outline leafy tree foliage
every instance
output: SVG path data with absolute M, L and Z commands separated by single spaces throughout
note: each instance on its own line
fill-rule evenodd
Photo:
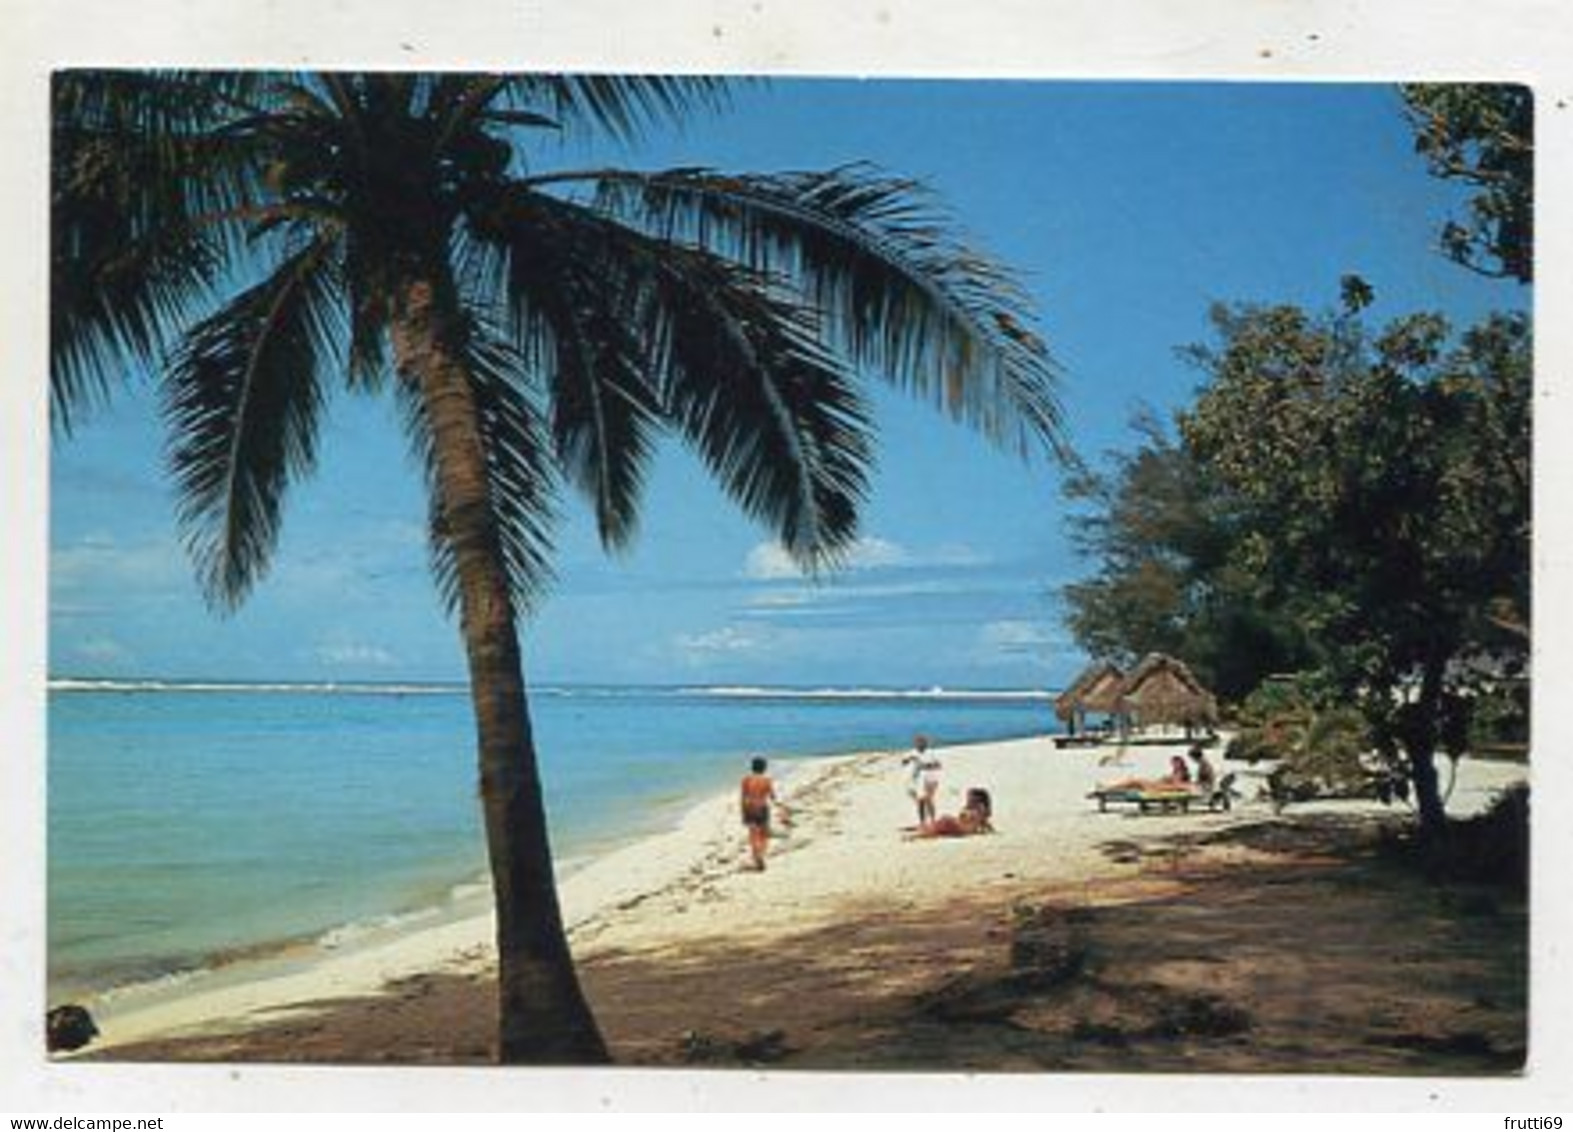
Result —
M 1114 455 L 1108 472 L 1085 470 L 1066 482 L 1073 506 L 1072 531 L 1082 553 L 1098 565 L 1095 576 L 1064 588 L 1068 625 L 1078 641 L 1091 655 L 1129 665 L 1153 650 L 1183 657 L 1202 681 L 1227 700 L 1242 698 L 1266 675 L 1299 667 L 1308 660 L 1308 643 L 1294 622 L 1267 606 L 1245 550 L 1246 533 L 1236 530 L 1218 506 L 1217 488 L 1187 448 L 1176 443 L 1162 421 L 1147 411 L 1134 422 L 1142 440 L 1134 453 Z
M 1461 754 L 1482 689 L 1520 672 L 1528 657 L 1531 358 L 1527 318 L 1500 314 L 1457 337 L 1437 315 L 1411 316 L 1373 332 L 1361 320 L 1370 290 L 1349 276 L 1340 313 L 1317 316 L 1293 306 L 1218 306 L 1212 313 L 1214 342 L 1186 352 L 1207 378 L 1194 405 L 1178 415 L 1176 440 L 1150 415 L 1139 424 L 1143 443 L 1106 473 L 1080 476 L 1072 493 L 1093 509 L 1074 523 L 1078 540 L 1099 566 L 1093 578 L 1066 588 L 1070 628 L 1092 654 L 1124 660 L 1156 648 L 1183 656 L 1227 698 L 1240 698 L 1272 673 L 1300 670 L 1315 674 L 1300 685 L 1306 708 L 1327 719 L 1332 706 L 1355 704 L 1381 760 L 1408 773 L 1426 830 L 1441 828 L 1435 753 Z
M 1076 480 L 1077 497 L 1097 510 L 1077 520 L 1076 533 L 1100 572 L 1066 590 L 1071 630 L 1090 653 L 1119 658 L 1154 647 L 1181 651 L 1231 698 L 1251 689 L 1270 671 L 1304 669 L 1298 688 L 1309 713 L 1355 702 L 1382 760 L 1408 769 L 1425 832 L 1443 828 L 1434 754 L 1460 752 L 1473 735 L 1520 734 L 1526 709 L 1515 677 L 1527 667 L 1530 612 L 1530 456 L 1532 383 L 1529 320 L 1518 314 L 1495 315 L 1457 338 L 1439 315 L 1411 315 L 1373 333 L 1361 321 L 1375 294 L 1365 279 L 1349 273 L 1340 280 L 1340 313 L 1317 317 L 1296 306 L 1218 306 L 1212 312 L 1214 343 L 1185 351 L 1207 379 L 1194 407 L 1180 415 L 1177 444 L 1148 422 L 1135 455 L 1117 458 L 1111 472 Z M 1416 85 L 1400 88 L 1417 144 L 1433 175 L 1471 187 L 1467 217 L 1446 222 L 1440 242 L 1447 256 L 1475 272 L 1528 282 L 1533 278 L 1533 97 L 1526 87 L 1482 84 Z M 1266 743 L 1275 729 L 1260 720 L 1246 723 L 1252 744 Z
M 1530 282 L 1533 276 L 1533 160 L 1534 156 L 1533 95 L 1529 87 L 1498 84 L 1408 84 L 1400 89 L 1414 130 L 1416 148 L 1434 175 L 1463 183 L 1473 190 L 1465 218 L 1446 221 L 1441 231 L 1442 249 L 1455 261 L 1477 272 Z
M 1498 315 L 1453 341 L 1447 324 L 1434 314 L 1403 318 L 1371 337 L 1353 315 L 1316 319 L 1295 307 L 1217 311 L 1218 348 L 1195 353 L 1212 380 L 1179 424 L 1186 448 L 1216 477 L 1222 508 L 1255 536 L 1250 545 L 1252 569 L 1275 605 L 1293 616 L 1320 646 L 1318 663 L 1339 695 L 1358 704 L 1382 753 L 1407 759 L 1424 828 L 1434 832 L 1443 824 L 1433 759 L 1439 749 L 1457 754 L 1465 742 L 1471 687 L 1484 678 L 1511 674 L 1524 663 L 1527 642 L 1513 627 L 1527 622 L 1529 570 L 1530 339 L 1525 317 Z

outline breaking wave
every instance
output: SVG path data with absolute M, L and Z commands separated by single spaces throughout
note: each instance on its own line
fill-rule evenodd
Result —
M 613 699 L 675 697 L 772 700 L 1017 701 L 1051 700 L 1054 692 L 1035 689 L 956 689 L 934 686 L 925 688 L 819 687 L 814 688 L 756 685 L 712 685 L 677 687 L 574 685 L 539 685 L 530 694 L 558 698 Z M 469 687 L 462 683 L 265 682 L 95 678 L 55 678 L 48 681 L 48 691 L 140 694 L 185 693 L 354 695 L 361 696 L 465 695 Z

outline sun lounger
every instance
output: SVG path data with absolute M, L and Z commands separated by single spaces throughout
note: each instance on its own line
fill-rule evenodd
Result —
M 1102 745 L 1108 737 L 1096 734 L 1073 735 L 1062 735 L 1051 737 L 1056 749 L 1095 747 Z
M 1124 787 L 1094 789 L 1089 796 L 1097 801 L 1100 812 L 1106 812 L 1112 804 L 1135 804 L 1141 813 L 1145 813 L 1152 809 L 1187 811 L 1192 802 L 1200 801 L 1199 793 L 1187 787 L 1164 788 L 1152 787 L 1140 788 Z
M 1142 787 L 1122 786 L 1095 789 L 1087 796 L 1097 801 L 1100 812 L 1106 812 L 1112 804 L 1133 804 L 1144 814 L 1152 810 L 1189 812 L 1191 805 L 1204 806 L 1210 810 L 1232 808 L 1234 774 L 1224 776 L 1210 792 L 1191 785 L 1180 784 L 1170 785 L 1150 784 Z

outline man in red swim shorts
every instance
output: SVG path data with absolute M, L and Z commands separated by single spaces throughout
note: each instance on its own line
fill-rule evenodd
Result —
M 771 779 L 766 774 L 767 763 L 765 759 L 757 757 L 752 760 L 750 773 L 742 778 L 740 795 L 742 821 L 747 831 L 749 848 L 754 868 L 760 872 L 765 869 L 765 856 L 770 836 L 771 805 L 778 802 Z

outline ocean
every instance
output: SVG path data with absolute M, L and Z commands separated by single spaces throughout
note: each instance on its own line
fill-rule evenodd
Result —
M 473 728 L 467 689 L 458 685 L 259 685 L 55 680 L 49 693 L 47 901 L 49 998 L 53 1003 L 173 975 L 436 911 L 486 882 L 477 796 Z M 1046 693 L 854 689 L 542 687 L 531 699 L 554 850 L 562 871 L 636 838 L 671 827 L 699 799 L 733 787 L 751 754 L 763 754 L 782 770 L 793 759 L 861 750 L 905 748 L 918 731 L 945 745 L 1041 733 L 1053 727 Z

